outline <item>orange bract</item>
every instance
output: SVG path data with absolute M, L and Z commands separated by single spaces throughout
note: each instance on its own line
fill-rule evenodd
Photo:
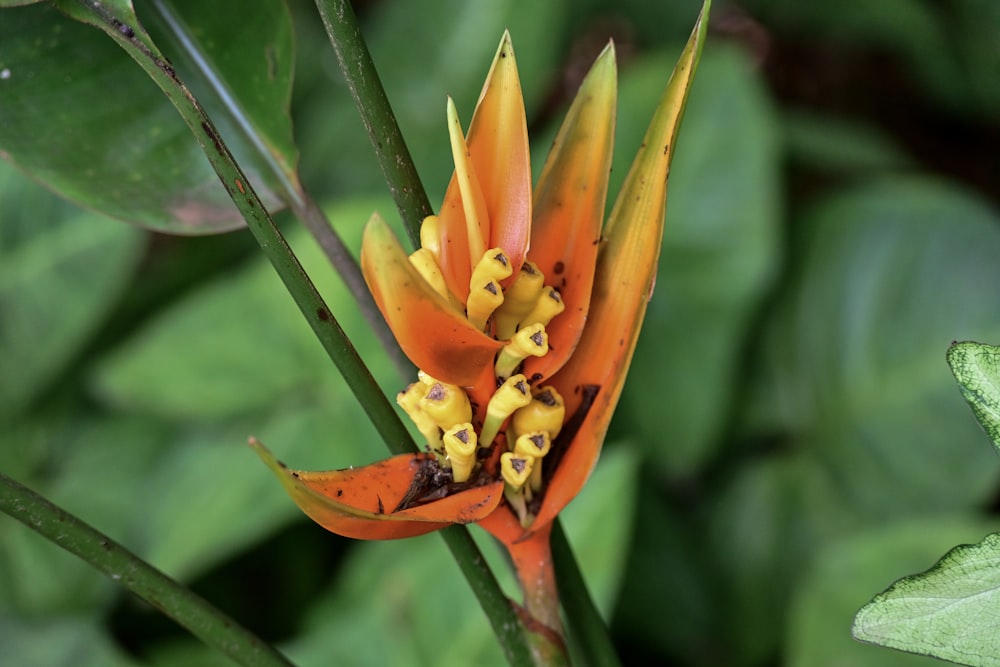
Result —
M 319 473 L 290 472 L 259 445 L 258 451 L 302 509 L 328 530 L 351 537 L 381 539 L 418 535 L 452 523 L 480 522 L 525 563 L 545 554 L 552 520 L 581 489 L 596 462 L 632 356 L 654 281 L 663 228 L 667 175 L 678 128 L 704 36 L 705 24 L 700 20 L 676 68 L 606 225 L 603 221 L 614 134 L 617 76 L 612 45 L 603 50 L 585 79 L 558 134 L 532 197 L 526 118 L 511 40 L 505 32 L 465 137 L 453 103 L 448 104 L 449 131 L 456 168 L 437 216 L 424 220 L 421 249 L 408 256 L 384 221 L 374 215 L 363 234 L 362 269 L 376 303 L 407 356 L 422 370 L 421 376 L 397 400 L 427 440 L 427 453 L 398 456 L 361 468 Z M 553 586 L 551 577 L 534 567 L 535 591 Z M 464 448 L 462 471 L 452 474 L 449 450 L 457 455 Z

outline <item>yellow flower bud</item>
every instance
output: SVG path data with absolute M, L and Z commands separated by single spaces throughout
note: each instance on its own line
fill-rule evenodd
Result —
M 440 460 L 445 455 L 442 445 L 440 429 L 431 417 L 420 408 L 420 400 L 426 395 L 428 387 L 422 382 L 417 382 L 409 385 L 406 390 L 397 394 L 397 402 L 415 424 L 431 449 Z
M 501 455 L 501 474 L 504 480 L 513 492 L 521 489 L 530 477 L 535 462 L 532 457 L 520 456 L 511 452 L 506 452 Z
M 530 388 L 524 375 L 520 374 L 510 377 L 495 391 L 487 406 L 487 413 L 479 439 L 481 446 L 489 447 L 498 433 L 504 421 L 516 410 L 530 403 L 531 399 Z
M 518 325 L 525 316 L 529 314 L 536 304 L 543 289 L 544 276 L 535 264 L 530 261 L 524 261 L 517 276 L 504 292 L 504 301 L 494 314 L 496 333 L 497 340 L 505 340 L 511 338 L 517 329 Z
M 513 453 L 520 456 L 529 456 L 536 459 L 542 458 L 550 451 L 551 445 L 551 441 L 547 433 L 543 432 L 537 432 L 533 433 L 525 433 L 517 437 L 513 450 Z
M 428 386 L 426 394 L 419 401 L 419 407 L 426 414 L 443 430 L 447 430 L 456 424 L 470 422 L 472 417 L 472 408 L 468 397 L 463 388 L 439 382 L 435 382 Z
M 510 276 L 512 272 L 511 262 L 501 248 L 492 248 L 484 253 L 473 269 L 470 281 L 470 291 L 466 306 L 467 317 L 479 330 L 484 330 L 489 318 L 493 313 L 504 301 L 504 294 L 499 283 Z
M 533 308 L 520 322 L 521 327 L 536 323 L 540 323 L 543 325 L 548 325 L 552 318 L 565 310 L 565 305 L 558 291 L 550 287 L 546 287 Z
M 565 421 L 565 405 L 561 396 L 554 388 L 545 386 L 535 390 L 531 403 L 514 413 L 511 425 L 516 434 L 545 431 L 550 439 L 556 439 Z
M 468 480 L 476 463 L 477 439 L 471 423 L 461 423 L 445 431 L 443 438 L 443 443 L 451 466 L 454 482 L 464 482 Z
M 422 222 L 420 229 L 420 247 L 431 252 L 435 259 L 435 263 L 437 263 L 437 259 L 440 255 L 439 236 L 439 218 L 435 215 L 428 215 Z
M 535 324 L 518 331 L 503 348 L 497 358 L 495 365 L 495 375 L 500 380 L 504 380 L 512 374 L 527 356 L 541 357 L 548 352 L 548 338 L 543 325 Z
M 479 330 L 485 330 L 488 320 L 494 311 L 503 301 L 503 293 L 499 283 L 491 281 L 470 292 L 466 305 L 466 315 L 469 321 Z

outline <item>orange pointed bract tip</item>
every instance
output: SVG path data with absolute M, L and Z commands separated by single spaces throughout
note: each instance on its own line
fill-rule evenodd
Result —
M 322 472 L 292 471 L 275 459 L 269 450 L 256 440 L 251 440 L 251 445 L 263 461 L 279 478 L 289 494 L 304 513 L 328 530 L 341 535 L 357 539 L 396 539 L 425 534 L 454 523 L 471 523 L 482 519 L 494 511 L 502 497 L 503 481 L 473 487 L 429 502 L 404 509 L 396 509 L 410 492 L 422 466 L 435 465 L 432 457 L 423 454 L 399 455 L 364 467 Z
M 574 414 L 583 404 L 589 388 L 597 392 L 576 434 L 551 478 L 536 524 L 541 525 L 551 521 L 580 490 L 596 464 L 612 414 L 618 402 L 653 287 L 662 238 L 669 166 L 675 139 L 704 40 L 706 25 L 703 12 L 677 64 L 614 206 L 604 233 L 606 242 L 599 252 L 588 322 L 573 355 L 551 382 L 565 399 L 567 414 Z
M 422 370 L 441 381 L 460 386 L 472 385 L 479 379 L 485 367 L 492 367 L 493 361 L 502 344 L 477 330 L 462 313 L 456 310 L 428 284 L 412 265 L 409 258 L 384 220 L 376 214 L 370 219 L 363 236 L 361 259 L 363 273 L 370 290 L 385 319 L 406 355 Z
M 486 247 L 501 247 L 510 259 L 515 276 L 526 255 L 531 232 L 531 175 L 526 118 L 518 72 L 509 34 L 504 33 L 472 119 L 466 139 L 468 155 L 479 183 L 488 218 L 485 237 Z M 461 300 L 468 295 L 468 282 L 471 275 L 465 206 L 461 200 L 462 195 L 457 174 L 452 179 L 439 214 L 442 252 L 439 261 L 447 281 Z
M 562 366 L 573 352 L 587 320 L 607 193 L 607 182 L 612 158 L 617 92 L 617 77 L 613 44 L 609 43 L 591 68 L 570 108 L 552 147 L 535 192 L 531 258 L 546 277 L 547 282 L 560 292 L 566 309 L 547 326 L 547 333 L 553 344 L 549 354 L 527 360 L 524 373 L 529 377 L 549 377 Z

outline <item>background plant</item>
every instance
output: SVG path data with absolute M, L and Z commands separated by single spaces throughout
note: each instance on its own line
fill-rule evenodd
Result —
M 943 357 L 951 340 L 1000 341 L 1000 310 L 993 305 L 1000 241 L 995 196 L 998 106 L 996 33 L 1000 20 L 992 1 L 811 3 L 751 1 L 718 5 L 674 164 L 661 269 L 641 346 L 598 476 L 567 512 L 567 529 L 628 661 L 700 665 L 910 665 L 934 661 L 853 643 L 848 632 L 855 610 L 900 575 L 924 569 L 955 543 L 976 542 L 998 525 L 991 513 L 1000 467 L 955 387 Z M 278 454 L 304 468 L 330 467 L 383 457 L 379 440 L 245 232 L 202 238 L 154 236 L 60 203 L 5 166 L 0 185 L 0 469 L 44 492 L 210 598 L 302 664 L 488 664 L 502 658 L 463 581 L 437 574 L 453 564 L 436 538 L 378 545 L 345 542 L 303 521 L 243 443 L 249 433 L 283 446 Z M 451 172 L 442 112 L 446 92 L 471 109 L 497 36 L 509 26 L 516 45 L 535 146 L 544 146 L 580 76 L 611 34 L 622 64 L 614 191 L 698 8 L 697 3 L 495 2 L 471 10 L 464 2 L 358 2 L 370 47 L 428 192 L 441 193 Z M 21 664 L 209 664 L 220 659 L 87 568 L 11 521 L 0 520 L 0 661 Z M 291 5 L 297 57 L 291 108 L 303 182 L 320 198 L 351 249 L 371 209 L 393 210 L 311 3 Z M 311 239 L 292 231 L 293 244 L 384 387 L 396 390 L 395 373 Z M 426 631 L 446 622 L 459 628 L 444 654 L 432 654 Z M 83 108 L 70 85 L 60 88 L 70 114 Z M 7 104 L 3 78 L 5 37 L 0 39 L 0 105 Z M 108 95 L 130 95 L 123 79 L 111 77 Z M 0 35 L 12 12 L 40 11 L 31 7 L 0 10 Z M 157 170 L 176 161 L 146 157 Z

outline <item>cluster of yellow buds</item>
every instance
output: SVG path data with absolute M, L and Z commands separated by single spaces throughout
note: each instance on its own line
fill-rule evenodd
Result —
M 496 356 L 493 371 L 496 387 L 489 398 L 478 429 L 473 425 L 475 412 L 466 389 L 439 381 L 420 371 L 418 380 L 398 395 L 397 401 L 414 422 L 443 469 L 450 469 L 455 483 L 469 482 L 481 468 L 481 461 L 491 457 L 497 436 L 503 434 L 507 449 L 500 456 L 500 473 L 505 482 L 505 495 L 523 523 L 531 521 L 530 502 L 543 488 L 542 458 L 548 454 L 564 420 L 565 410 L 561 396 L 551 387 L 532 388 L 527 378 L 518 371 L 526 358 L 544 356 L 550 351 L 545 326 L 565 308 L 558 290 L 545 284 L 544 275 L 533 262 L 524 260 L 515 275 L 511 260 L 501 248 L 486 249 L 472 265 L 468 296 L 464 304 L 449 289 L 440 267 L 436 216 L 428 216 L 421 226 L 421 247 L 409 256 L 410 262 L 438 295 L 462 313 L 476 329 L 504 343 Z M 482 238 L 477 238 L 478 225 L 470 225 L 470 248 L 483 246 Z

